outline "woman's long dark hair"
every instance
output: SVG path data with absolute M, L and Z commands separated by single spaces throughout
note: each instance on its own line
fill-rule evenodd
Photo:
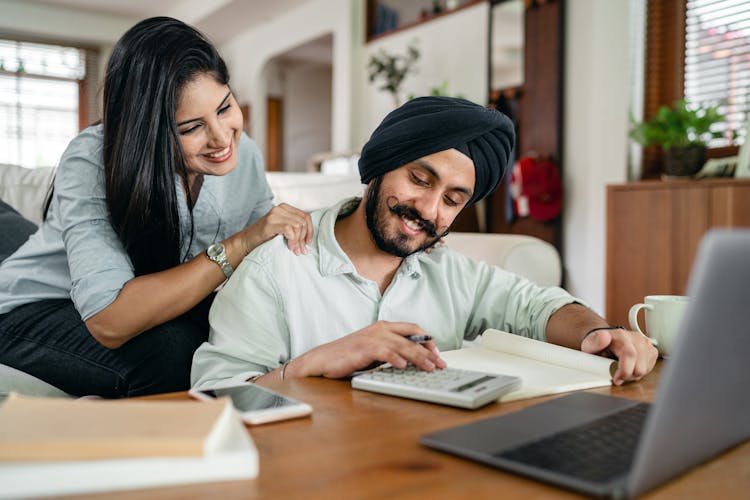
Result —
M 188 190 L 186 169 L 175 120 L 176 108 L 180 93 L 186 84 L 199 74 L 209 74 L 220 84 L 228 84 L 229 75 L 225 64 L 215 48 L 200 32 L 180 21 L 166 17 L 154 17 L 140 22 L 127 31 L 114 46 L 107 68 L 103 96 L 103 154 L 106 196 L 111 222 L 134 266 L 136 276 L 168 269 L 180 263 L 180 228 L 178 201 L 175 180 L 178 175 Z M 192 200 L 188 195 L 188 207 L 192 212 Z

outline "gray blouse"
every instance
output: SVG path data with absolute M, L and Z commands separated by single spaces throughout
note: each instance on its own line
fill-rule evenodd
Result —
M 127 281 L 134 277 L 133 265 L 110 223 L 105 199 L 104 172 L 102 153 L 103 130 L 101 124 L 87 128 L 71 142 L 61 159 L 54 182 L 54 193 L 47 217 L 34 235 L 0 265 L 0 314 L 6 313 L 21 305 L 45 299 L 70 298 L 84 321 L 113 302 Z M 191 241 L 189 213 L 180 180 L 176 178 L 181 229 L 181 255 L 188 261 L 216 242 L 225 239 L 259 219 L 271 209 L 273 195 L 266 180 L 260 151 L 252 140 L 242 133 L 239 145 L 237 166 L 225 176 L 206 176 L 193 211 L 194 232 Z

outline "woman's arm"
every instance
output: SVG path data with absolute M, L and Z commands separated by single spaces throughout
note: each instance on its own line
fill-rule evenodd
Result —
M 141 333 L 183 314 L 196 305 L 220 285 L 226 278 L 221 268 L 203 253 L 193 259 L 168 270 L 136 277 L 126 283 L 114 301 L 85 321 L 88 330 L 96 340 L 106 347 L 115 349 Z M 287 204 L 282 204 L 275 207 L 252 225 L 223 241 L 228 259 L 233 268 L 237 267 L 247 254 L 260 244 L 281 233 L 287 239 L 289 249 L 297 254 L 306 252 L 305 247 L 311 241 L 313 230 L 310 215 Z
M 88 128 L 72 141 L 61 159 L 55 178 L 54 194 L 49 223 L 59 227 L 66 255 L 70 282 L 70 297 L 94 338 L 107 347 L 116 348 L 141 333 L 188 311 L 219 286 L 225 278 L 221 268 L 202 254 L 171 269 L 151 274 L 134 277 L 132 265 L 126 251 L 110 223 L 104 187 L 104 168 L 101 162 L 102 132 L 99 126 Z M 254 150 L 250 141 L 244 141 L 244 156 L 251 159 L 244 165 L 250 172 L 241 181 L 241 185 L 250 185 L 263 191 L 256 206 L 259 214 L 248 208 L 246 227 L 223 240 L 229 261 L 235 268 L 255 246 L 279 234 L 285 235 L 291 250 L 299 253 L 312 238 L 312 222 L 308 214 L 287 205 L 269 208 L 272 195 L 266 183 L 260 153 Z M 232 196 L 248 196 L 243 188 Z

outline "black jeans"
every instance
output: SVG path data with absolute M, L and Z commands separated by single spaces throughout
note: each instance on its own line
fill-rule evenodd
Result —
M 211 294 L 199 304 L 183 315 L 139 335 L 116 350 L 106 349 L 93 338 L 70 300 L 45 300 L 21 306 L 0 317 L 0 362 L 35 376 L 73 395 L 98 395 L 109 398 L 115 398 L 184 390 L 190 386 L 189 377 L 193 353 L 208 336 L 208 313 L 215 294 Z M 22 245 L 36 229 L 35 225 L 25 219 L 8 205 L 0 201 L 0 262 Z
M 190 372 L 193 353 L 208 336 L 208 313 L 214 293 L 198 305 L 183 315 L 141 334 L 114 351 L 104 347 L 93 338 L 70 300 L 46 300 L 21 306 L 6 314 L 0 316 L 0 362 L 35 376 L 73 395 L 99 395 L 108 399 L 185 390 L 190 386 Z

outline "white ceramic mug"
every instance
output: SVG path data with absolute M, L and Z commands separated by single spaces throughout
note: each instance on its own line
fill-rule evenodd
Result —
M 663 295 L 652 295 L 644 297 L 644 303 L 639 303 L 632 306 L 629 312 L 629 321 L 631 329 L 649 336 L 661 355 L 665 358 L 673 351 L 683 314 L 690 300 L 685 296 Z M 645 308 L 646 332 L 641 329 L 638 323 L 638 311 Z

